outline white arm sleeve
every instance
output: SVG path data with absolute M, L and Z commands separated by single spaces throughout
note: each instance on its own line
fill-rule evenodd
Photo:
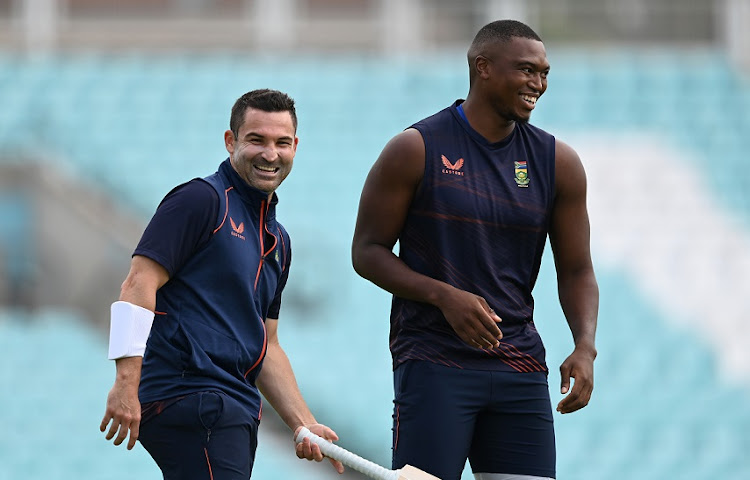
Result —
M 123 301 L 116 301 L 111 306 L 111 319 L 108 359 L 113 360 L 126 357 L 143 356 L 154 318 L 154 312 L 134 304 Z

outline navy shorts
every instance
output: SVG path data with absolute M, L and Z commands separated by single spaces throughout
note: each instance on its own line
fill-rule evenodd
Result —
M 252 419 L 248 422 L 240 419 L 247 418 L 247 414 L 238 403 L 225 395 L 217 392 L 200 392 L 180 399 L 170 404 L 162 411 L 141 424 L 139 440 L 161 469 L 165 480 L 247 480 L 251 475 L 257 443 L 258 422 Z
M 468 457 L 473 473 L 513 474 L 555 478 L 556 455 L 552 413 L 546 372 L 527 373 L 469 370 L 450 367 L 423 361 L 408 361 L 397 367 L 394 373 L 393 469 L 400 468 L 408 464 L 426 471 L 444 480 L 459 480 Z

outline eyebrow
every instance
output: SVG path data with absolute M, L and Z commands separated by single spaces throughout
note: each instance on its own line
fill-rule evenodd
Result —
M 549 71 L 550 69 L 550 65 L 548 64 L 540 68 L 540 65 L 534 62 L 526 60 L 522 60 L 517 62 L 517 66 L 527 66 L 532 67 L 535 69 L 539 69 L 545 71 Z
M 246 133 L 244 137 L 245 138 L 257 137 L 260 138 L 266 138 L 266 136 L 262 134 L 255 132 L 251 131 L 247 133 Z M 293 141 L 294 137 L 290 136 L 283 136 L 276 139 L 279 140 L 286 140 Z

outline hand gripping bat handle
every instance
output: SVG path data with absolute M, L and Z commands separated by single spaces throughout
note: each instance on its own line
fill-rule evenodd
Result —
M 317 444 L 320 448 L 321 452 L 328 457 L 341 462 L 346 465 L 375 480 L 398 480 L 399 476 L 399 471 L 390 470 L 365 459 L 334 444 L 311 432 L 307 428 L 302 427 L 295 440 L 297 444 L 307 437 L 313 443 Z

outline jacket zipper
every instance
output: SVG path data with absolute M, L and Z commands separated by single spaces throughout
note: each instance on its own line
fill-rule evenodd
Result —
M 267 212 L 270 205 L 265 200 L 261 202 L 260 215 L 259 236 L 260 254 L 260 258 L 254 286 L 254 289 L 257 290 L 260 274 L 267 254 L 275 248 L 276 248 L 278 241 L 277 237 L 267 230 L 266 222 Z M 267 346 L 267 333 L 264 320 L 263 318 L 258 318 L 262 326 L 264 335 L 263 344 L 260 355 L 254 364 L 245 372 L 244 377 L 247 378 L 247 375 L 257 367 L 266 354 Z M 275 239 L 274 243 L 270 248 L 268 252 L 265 251 L 265 240 L 264 242 L 266 231 Z
M 257 290 L 259 280 L 261 272 L 266 256 L 277 246 L 278 240 L 274 234 L 268 231 L 266 223 L 267 212 L 270 205 L 265 200 L 261 202 L 260 217 L 259 233 L 260 255 L 259 264 L 254 285 L 254 289 Z M 267 252 L 265 249 L 265 243 L 264 241 L 266 232 L 274 238 L 274 242 Z
M 258 283 L 262 267 L 265 259 L 264 244 L 265 206 L 266 202 L 262 200 L 260 211 L 259 234 L 260 256 L 259 265 L 257 270 L 256 277 L 254 285 L 254 290 L 257 290 Z
M 267 333 L 265 323 L 262 318 L 258 318 L 263 328 L 264 337 L 263 341 L 263 345 L 259 356 L 255 363 L 245 372 L 244 377 L 246 379 L 249 373 L 255 369 L 259 365 L 261 361 L 265 356 L 267 348 Z

